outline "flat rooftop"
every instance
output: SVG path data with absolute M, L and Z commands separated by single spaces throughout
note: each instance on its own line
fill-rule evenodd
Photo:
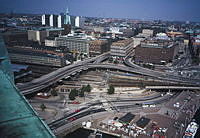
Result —
M 61 58 L 61 57 L 56 55 L 50 54 L 49 54 L 42 52 L 34 51 L 30 49 L 15 48 L 8 48 L 8 53 L 13 54 L 19 54 L 23 55 L 38 56 L 44 57 L 55 58 Z
M 168 48 L 174 45 L 176 43 L 170 40 L 159 40 L 154 38 L 152 39 L 148 39 L 141 42 L 141 47 L 157 48 Z
M 95 45 L 102 45 L 107 43 L 109 41 L 105 40 L 93 40 L 95 41 L 91 41 L 90 44 Z
M 115 46 L 124 47 L 128 45 L 133 42 L 133 39 L 124 39 L 126 40 L 122 40 L 115 42 L 112 43 L 112 46 Z
M 149 118 L 141 117 L 136 123 L 137 126 L 141 128 L 143 128 L 147 126 L 150 121 L 150 119 Z
M 133 115 L 133 114 L 129 112 L 130 113 L 128 113 L 120 118 L 119 117 L 119 122 L 125 123 L 129 123 L 134 119 L 135 115 Z

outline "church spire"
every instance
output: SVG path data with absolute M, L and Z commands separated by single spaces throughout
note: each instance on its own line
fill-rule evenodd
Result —
M 68 4 L 69 6 L 69 1 L 67 0 L 66 4 L 67 3 L 66 15 L 69 15 L 69 9 Z
M 69 8 L 67 7 L 66 11 L 66 15 L 69 15 Z

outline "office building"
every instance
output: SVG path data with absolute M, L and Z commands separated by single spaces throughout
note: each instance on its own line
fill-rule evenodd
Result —
M 153 36 L 153 30 L 147 29 L 143 29 L 141 34 L 140 32 L 137 36 L 138 37 L 142 37 L 149 38 Z
M 194 62 L 198 63 L 199 65 L 200 63 L 200 35 L 198 35 L 193 39 L 192 43 L 192 47 L 193 55 L 192 55 L 195 60 Z
M 49 19 L 49 23 L 52 28 L 54 24 L 53 25 L 54 22 L 53 15 L 50 15 Z
M 53 37 L 57 37 L 57 36 L 65 34 L 64 33 L 64 28 L 47 28 L 45 30 L 48 32 L 48 36 Z
M 70 16 L 71 25 L 70 23 L 70 25 L 74 27 L 75 27 L 75 22 L 76 16 Z
M 75 21 L 75 27 L 83 27 L 84 25 L 85 19 L 82 17 L 76 16 Z
M 44 43 L 47 36 L 49 36 L 49 35 L 48 31 L 44 30 L 28 30 L 28 40 L 38 42 L 40 44 Z
M 75 19 L 75 27 L 80 27 L 80 17 L 78 15 Z
M 145 40 L 145 37 L 136 37 L 138 36 L 134 37 L 133 36 L 134 46 L 133 45 L 134 49 L 136 47 L 139 45 L 140 45 L 141 41 Z
M 106 32 L 106 29 L 104 27 L 94 26 L 96 27 L 92 27 L 91 30 L 95 32 L 102 33 Z
M 75 36 L 61 36 L 59 37 L 55 37 L 55 46 L 58 47 L 63 46 L 68 48 L 69 50 L 70 51 L 74 53 L 82 53 L 88 55 L 89 55 L 89 40 L 83 37 Z
M 66 61 L 65 56 L 61 56 L 50 54 L 49 54 L 42 52 L 32 50 L 29 48 L 25 49 L 27 48 L 8 48 L 9 56 L 12 62 L 17 63 L 35 64 L 40 65 L 53 66 L 58 67 L 62 67 L 66 65 Z
M 3 38 L 6 46 L 20 45 L 23 44 L 23 43 L 28 41 L 28 35 L 27 31 L 8 31 L 4 33 L 1 33 L 1 35 Z
M 42 15 L 42 25 L 45 26 L 50 26 L 50 19 L 49 21 L 50 15 L 44 15 L 46 14 Z
M 42 28 L 38 28 L 34 30 L 28 30 L 28 40 L 36 42 L 38 42 L 40 45 L 44 43 L 46 38 L 50 36 L 51 37 L 58 37 L 59 35 L 63 35 L 64 33 L 64 28 L 60 28 L 44 27 L 40 27 Z
M 49 19 L 50 21 L 50 26 L 53 27 L 58 27 L 58 16 L 56 15 L 50 15 Z
M 55 38 L 53 37 L 47 37 L 45 40 L 45 46 L 56 47 L 55 40 Z
M 64 24 L 63 27 L 64 28 L 63 35 L 67 35 L 71 32 L 72 26 L 73 25 L 68 24 Z
M 142 32 L 142 34 L 149 36 L 149 37 L 153 36 L 153 30 L 147 29 L 143 29 Z
M 62 22 L 63 21 L 64 24 L 64 20 L 63 19 L 62 21 L 62 17 L 61 15 L 58 15 L 57 21 L 58 19 L 57 23 L 58 21 L 58 26 L 56 27 L 61 28 L 62 26 Z
M 90 44 L 89 48 L 90 56 L 100 55 L 101 54 L 105 52 L 108 52 L 110 49 L 110 42 L 109 44 L 108 40 L 93 40 L 95 41 L 91 41 Z
M 122 40 L 112 43 L 110 50 L 111 54 L 111 56 L 116 57 L 125 57 L 131 53 L 129 52 L 132 52 L 134 44 L 133 39 L 124 39 L 126 40 Z
M 147 39 L 143 41 L 142 40 L 141 44 L 136 47 L 135 52 L 135 61 L 138 62 L 145 63 L 162 64 L 171 62 L 177 54 L 178 52 L 178 44 L 170 40 L 165 40 L 151 39 Z

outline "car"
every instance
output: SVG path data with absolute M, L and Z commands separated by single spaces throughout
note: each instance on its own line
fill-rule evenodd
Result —
M 67 120 L 69 121 L 73 121 L 77 119 L 74 117 L 72 117 Z
M 81 104 L 77 101 L 73 101 L 72 104 Z
M 78 109 L 74 111 L 77 113 L 80 112 L 80 109 Z
M 152 105 L 148 106 L 150 107 L 156 107 L 156 105 L 154 104 Z

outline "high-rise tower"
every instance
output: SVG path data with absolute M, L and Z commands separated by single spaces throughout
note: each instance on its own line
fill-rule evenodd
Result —
M 64 24 L 71 24 L 71 19 L 69 13 L 69 11 L 68 6 L 64 15 Z
M 50 15 L 44 15 L 46 14 L 42 15 L 42 25 L 45 26 L 50 26 L 50 19 L 49 21 Z

